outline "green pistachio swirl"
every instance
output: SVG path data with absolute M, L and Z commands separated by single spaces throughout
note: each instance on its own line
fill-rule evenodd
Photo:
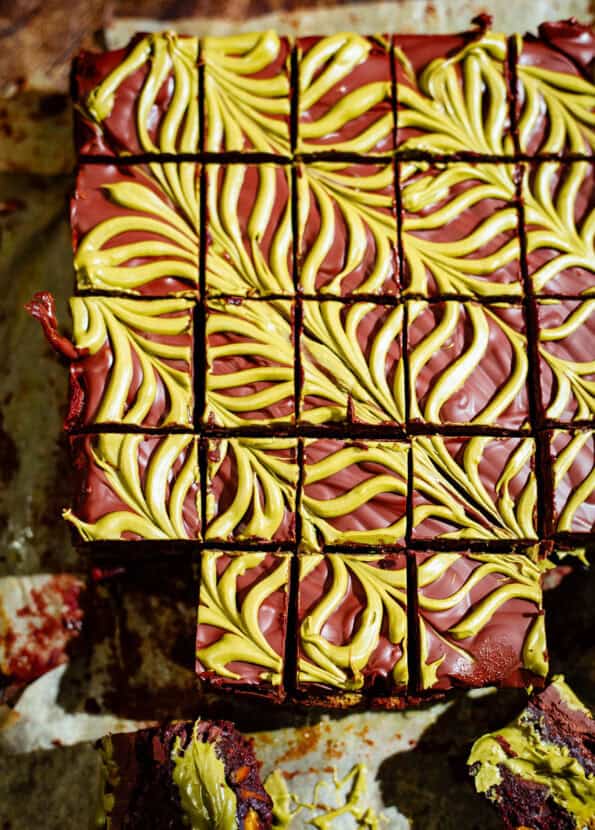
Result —
M 159 196 L 149 184 L 149 175 L 139 175 L 136 181 L 121 180 L 104 186 L 105 197 L 117 207 L 115 215 L 101 221 L 81 238 L 75 255 L 74 262 L 79 288 L 108 290 L 136 294 L 147 284 L 160 278 L 175 277 L 188 284 L 190 294 L 198 282 L 198 188 L 197 167 L 193 162 L 150 164 L 150 169 L 160 190 Z M 122 241 L 123 234 L 140 234 L 138 241 Z M 131 264 L 136 259 L 143 259 L 142 264 Z M 148 233 L 157 238 L 142 239 Z
M 383 627 L 390 642 L 402 647 L 402 655 L 393 668 L 392 677 L 396 685 L 407 685 L 407 612 L 406 569 L 394 570 L 375 566 L 383 560 L 383 556 L 331 554 L 326 560 L 332 575 L 332 581 L 324 595 L 301 623 L 299 635 L 301 648 L 305 656 L 299 659 L 298 678 L 301 683 L 318 683 L 347 691 L 359 691 L 365 684 L 364 671 L 379 643 Z M 349 591 L 350 580 L 355 580 L 365 592 L 365 604 L 349 642 L 340 644 L 329 641 L 324 635 L 325 626 L 333 615 L 339 611 Z M 300 583 L 326 558 L 315 554 L 300 557 Z
M 413 439 L 413 468 L 415 493 L 413 511 L 413 528 L 431 518 L 454 527 L 441 533 L 439 538 L 452 539 L 537 539 L 535 521 L 537 490 L 535 475 L 530 466 L 535 452 L 534 441 L 529 438 L 520 439 L 507 457 L 495 483 L 496 498 L 489 493 L 480 476 L 479 468 L 489 443 L 503 439 L 481 436 L 467 438 L 461 463 L 457 462 L 448 449 L 442 436 L 420 436 Z M 520 477 L 521 490 L 515 498 L 511 491 L 511 486 Z
M 505 554 L 497 555 L 465 554 L 466 558 L 478 562 L 478 567 L 470 573 L 465 582 L 446 596 L 432 597 L 426 591 L 445 576 L 456 563 L 462 554 L 438 553 L 418 564 L 418 598 L 420 634 L 422 687 L 427 690 L 436 684 L 440 666 L 446 658 L 446 653 L 432 662 L 428 656 L 429 636 L 438 637 L 448 650 L 456 652 L 461 663 L 473 664 L 477 658 L 473 655 L 472 642 L 491 622 L 506 603 L 515 599 L 528 601 L 535 606 L 535 617 L 528 629 L 521 657 L 524 668 L 540 676 L 546 676 L 548 670 L 545 631 L 543 620 L 541 578 L 544 566 L 523 556 Z M 461 618 L 445 632 L 437 632 L 432 623 L 432 615 L 459 609 Z M 472 602 L 469 594 L 491 574 L 499 577 L 497 585 L 478 601 Z M 460 642 L 472 643 L 469 650 Z
M 289 58 L 274 77 L 255 77 L 265 72 L 277 61 L 282 48 L 282 40 L 273 30 L 220 37 L 209 36 L 203 39 L 201 55 L 205 68 L 206 150 L 213 152 L 250 150 L 289 156 L 290 148 L 289 118 L 290 106 Z
M 192 302 L 177 299 L 146 301 L 93 297 L 76 297 L 69 300 L 73 321 L 73 341 L 77 349 L 94 355 L 107 343 L 112 353 L 113 361 L 99 408 L 94 418 L 95 423 L 105 422 L 142 425 L 150 412 L 161 385 L 165 391 L 167 408 L 160 425 L 173 424 L 191 426 L 193 417 L 192 344 L 168 344 L 166 338 L 192 333 Z M 133 376 L 132 354 L 139 361 L 142 380 L 131 404 L 128 400 Z M 185 363 L 186 369 L 182 370 L 171 365 L 172 360 Z
M 313 551 L 320 550 L 320 539 L 327 544 L 343 544 L 347 543 L 370 544 L 394 543 L 404 538 L 406 522 L 405 510 L 401 516 L 395 514 L 393 523 L 386 526 L 379 523 L 385 519 L 378 517 L 379 524 L 365 529 L 341 529 L 333 523 L 356 514 L 358 510 L 366 510 L 366 521 L 371 523 L 374 513 L 374 499 L 385 494 L 395 494 L 405 499 L 407 491 L 408 446 L 404 443 L 367 441 L 365 446 L 356 443 L 343 445 L 318 462 L 304 465 L 304 490 L 301 503 L 302 527 L 302 541 L 305 548 Z M 353 466 L 359 466 L 368 473 L 371 465 L 377 465 L 382 469 L 373 473 L 350 489 L 332 498 L 318 499 L 308 495 L 308 486 L 318 483 L 326 483 L 332 487 L 333 478 Z M 315 442 L 306 440 L 306 446 Z M 357 517 L 353 521 L 357 527 Z
M 358 268 L 364 269 L 362 280 L 352 293 L 381 294 L 387 280 L 394 276 L 394 255 L 397 239 L 397 224 L 393 201 L 394 172 L 391 165 L 361 169 L 356 173 L 350 172 L 343 163 L 317 163 L 301 167 L 297 180 L 298 228 L 302 258 L 300 269 L 300 283 L 304 293 L 343 294 L 343 282 Z M 327 256 L 344 236 L 345 240 L 344 263 L 341 271 L 327 284 L 317 288 L 317 276 Z M 304 235 L 309 223 L 310 210 L 315 206 L 320 218 L 320 226 L 313 242 L 304 250 Z M 369 261 L 370 247 L 373 251 L 373 260 Z
M 403 327 L 403 305 L 388 309 L 381 322 L 364 340 L 365 350 L 359 342 L 358 331 L 361 325 L 365 330 L 367 314 L 373 315 L 378 307 L 371 303 L 360 302 L 347 306 L 334 302 L 304 302 L 304 334 L 301 339 L 303 381 L 302 390 L 302 419 L 315 424 L 346 420 L 349 412 L 360 422 L 370 424 L 389 422 L 403 423 L 405 417 L 404 368 L 403 360 L 398 356 L 392 379 L 388 373 L 395 358 L 390 353 L 395 341 L 399 341 Z M 313 404 L 308 404 L 307 397 L 322 399 Z
M 173 434 L 162 436 L 152 451 L 145 468 L 141 469 L 139 459 L 145 439 L 144 435 L 111 433 L 98 435 L 93 444 L 90 461 L 103 472 L 108 486 L 126 507 L 106 514 L 93 523 L 83 521 L 70 510 L 64 511 L 64 518 L 73 523 L 84 541 L 118 540 L 126 533 L 137 534 L 141 539 L 156 540 L 180 540 L 188 538 L 183 517 L 184 507 L 188 494 L 199 480 L 196 440 L 193 436 Z M 183 452 L 185 457 L 182 467 L 172 479 L 171 469 Z M 197 497 L 196 510 L 200 509 Z
M 208 476 L 208 487 L 206 503 L 206 539 L 232 540 L 247 540 L 254 539 L 273 540 L 283 524 L 287 511 L 294 512 L 298 472 L 294 454 L 297 443 L 296 439 L 234 438 L 211 442 L 207 472 Z M 227 508 L 222 512 L 213 492 L 212 482 L 220 473 L 221 466 L 228 455 L 232 456 L 236 473 L 224 482 L 224 487 L 233 489 L 232 498 Z M 288 458 L 281 454 L 289 450 Z
M 365 154 L 371 153 L 383 141 L 390 137 L 393 127 L 393 119 L 390 107 L 384 108 L 378 113 L 374 113 L 374 108 L 391 101 L 391 82 L 389 77 L 383 80 L 368 82 L 349 91 L 348 81 L 355 69 L 366 61 L 373 45 L 373 40 L 349 31 L 323 38 L 304 54 L 299 55 L 299 104 L 298 151 L 304 152 L 320 150 L 322 140 L 331 135 L 339 135 L 345 127 L 358 118 L 372 114 L 373 118 L 354 138 L 323 143 L 324 150 Z M 336 87 L 342 92 L 336 101 L 327 104 L 323 97 Z M 307 113 L 312 120 L 303 118 Z M 348 92 L 344 92 L 346 83 Z
M 240 602 L 238 594 L 238 578 L 260 565 L 269 554 L 257 553 L 226 554 L 219 552 L 207 551 L 202 554 L 201 582 L 198 613 L 198 624 L 212 626 L 221 632 L 221 637 L 209 646 L 197 650 L 197 658 L 205 668 L 221 677 L 240 680 L 240 676 L 229 668 L 230 663 L 238 662 L 249 663 L 261 668 L 260 680 L 277 687 L 282 682 L 283 658 L 272 647 L 261 630 L 259 616 L 262 605 L 274 593 L 288 590 L 289 572 L 289 555 L 275 554 L 275 566 L 270 572 L 256 580 Z M 222 574 L 217 576 L 217 563 L 223 556 L 231 556 L 231 561 Z
M 572 532 L 575 528 L 575 517 L 585 503 L 589 501 L 595 492 L 595 467 L 592 467 L 581 481 L 571 489 L 564 504 L 557 505 L 557 516 L 556 531 L 561 532 Z M 575 472 L 578 468 L 574 466 L 581 458 L 582 453 L 586 453 L 588 443 L 594 440 L 594 431 L 587 430 L 573 433 L 569 435 L 570 439 L 565 447 L 555 457 L 553 463 L 554 491 L 557 495 L 571 470 Z M 553 434 L 552 445 L 561 433 L 556 430 Z
M 249 168 L 245 165 L 211 165 L 207 166 L 208 235 L 210 240 L 206 255 L 206 281 L 209 292 L 241 296 L 246 295 L 289 294 L 293 293 L 293 279 L 290 267 L 293 240 L 291 214 L 291 177 L 289 168 L 265 164 L 252 167 L 257 179 L 255 190 L 249 194 L 253 204 L 247 217 L 243 215 L 247 193 L 246 178 Z M 267 254 L 263 249 L 262 244 L 278 199 L 282 202 L 281 214 Z M 287 193 L 280 189 L 287 187 Z
M 271 407 L 293 401 L 295 358 L 291 326 L 292 306 L 290 302 L 280 300 L 268 303 L 247 300 L 240 305 L 222 300 L 212 300 L 209 305 L 206 328 L 207 338 L 207 362 L 205 419 L 228 428 L 248 424 L 270 424 L 287 422 L 293 420 L 293 406 L 288 414 L 276 417 L 269 411 Z M 230 336 L 230 342 L 216 345 L 209 342 L 209 338 Z M 249 363 L 242 368 L 234 368 L 242 359 Z M 263 388 L 254 388 L 263 383 Z

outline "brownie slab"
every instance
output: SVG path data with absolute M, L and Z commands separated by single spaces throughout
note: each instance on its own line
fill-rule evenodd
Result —
M 302 382 L 301 389 L 301 420 L 305 423 L 317 424 L 403 425 L 405 420 L 405 381 L 403 353 L 403 331 L 404 305 L 389 306 L 360 301 L 346 304 L 331 300 L 319 302 L 304 299 L 302 328 L 300 341 Z
M 304 462 L 303 485 L 301 504 L 302 544 L 306 550 L 317 551 L 330 544 L 353 545 L 401 544 L 405 538 L 408 466 L 408 445 L 403 442 L 338 440 L 340 439 L 305 439 L 303 456 Z
M 85 164 L 80 167 L 71 204 L 70 217 L 77 288 L 162 297 L 174 295 L 196 296 L 198 286 L 199 250 L 199 167 L 193 162 L 167 162 L 148 165 L 117 166 L 113 164 Z
M 407 578 L 405 553 L 380 553 L 372 555 L 303 555 L 299 559 L 297 688 L 299 693 L 308 696 L 337 696 L 348 692 L 350 702 L 357 702 L 360 693 L 404 694 L 408 679 L 407 652 Z
M 256 542 L 291 542 L 295 540 L 295 506 L 298 475 L 297 456 L 297 438 L 225 438 L 209 440 L 208 447 L 206 493 L 206 539 L 221 542 L 249 541 Z
M 76 122 L 75 136 L 79 155 L 108 155 L 197 153 L 199 148 L 198 79 L 198 38 L 179 36 L 173 31 L 135 36 L 126 48 L 100 53 L 81 51 L 74 64 L 73 77 Z
M 478 436 L 445 437 L 435 436 L 413 436 L 412 441 L 412 460 L 413 476 L 411 537 L 415 540 L 488 540 L 537 539 L 537 485 L 535 473 L 535 443 L 533 438 Z
M 289 595 L 290 555 L 279 553 L 232 553 L 204 550 L 202 557 L 196 644 L 196 672 L 204 689 L 216 689 L 231 691 L 243 689 L 281 701 L 285 695 L 283 680 Z
M 256 152 L 287 156 L 290 151 L 290 41 L 270 30 L 222 37 L 207 36 L 201 40 L 201 62 L 204 66 L 204 84 L 205 130 L 204 149 L 208 152 Z
M 195 540 L 200 534 L 199 477 L 196 437 L 187 434 L 147 435 L 128 433 L 103 433 L 96 435 L 83 435 L 71 438 L 71 454 L 75 471 L 75 499 L 73 508 L 64 512 L 64 518 L 72 523 L 83 541 L 134 540 Z
M 445 553 L 419 553 L 415 555 L 417 571 L 417 606 L 420 646 L 420 690 L 449 689 L 454 687 L 521 686 L 540 684 L 548 669 L 547 652 L 542 604 L 541 567 L 527 557 L 503 554 Z
M 404 262 L 405 293 L 427 297 L 451 295 L 480 299 L 522 295 L 522 278 L 515 164 L 507 163 L 485 163 L 450 162 L 439 165 L 430 165 L 426 162 L 403 161 L 398 167 L 403 211 L 402 239 Z
M 410 389 L 410 417 L 412 421 L 435 425 L 480 426 L 525 429 L 529 427 L 529 399 L 527 385 L 528 366 L 527 341 L 522 307 L 505 304 L 482 305 L 472 302 L 449 301 L 434 303 L 411 301 L 407 305 L 407 335 Z
M 293 341 L 293 304 L 286 300 L 265 301 L 211 299 L 206 307 L 206 403 L 204 417 L 206 423 L 232 428 L 244 425 L 264 425 L 287 424 L 294 422 L 295 400 L 295 353 Z
M 540 300 L 537 305 L 540 399 L 542 417 L 552 423 L 593 423 L 595 416 L 595 365 L 593 343 L 595 339 L 595 298 L 583 300 Z
M 206 291 L 211 295 L 263 296 L 283 294 L 290 296 L 294 293 L 293 276 L 293 234 L 291 208 L 292 187 L 290 167 L 264 163 L 248 164 L 206 165 L 207 224 L 206 229 Z
M 511 90 L 507 63 L 508 59 L 507 39 L 505 35 L 488 31 L 489 17 L 485 15 L 477 19 L 477 29 L 466 33 L 447 35 L 395 35 L 394 45 L 397 91 L 397 149 L 403 152 L 423 152 L 441 156 L 462 153 L 481 155 L 511 155 L 514 151 L 509 109 Z
M 388 37 L 367 37 L 354 33 L 341 33 L 325 37 L 302 37 L 297 40 L 299 94 L 298 101 L 297 151 L 301 153 L 323 151 L 377 155 L 389 153 L 394 147 L 394 122 L 391 99 L 392 93 L 392 78 L 389 52 L 390 42 Z
M 556 676 L 544 691 L 532 694 L 524 711 L 508 726 L 485 735 L 475 741 L 467 763 L 477 791 L 493 802 L 507 827 L 529 826 L 537 830 L 578 830 L 592 825 L 595 796 L 595 760 L 593 749 L 595 738 L 595 721 L 591 713 L 574 694 L 562 676 Z
M 552 476 L 553 506 L 551 521 L 551 530 L 556 533 L 592 534 L 595 530 L 595 432 L 591 430 L 581 430 L 575 431 L 555 430 L 549 433 L 549 450 Z

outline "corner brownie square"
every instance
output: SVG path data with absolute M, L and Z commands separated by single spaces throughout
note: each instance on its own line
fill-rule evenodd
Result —
M 295 508 L 298 476 L 297 455 L 297 438 L 245 438 L 209 439 L 208 448 L 206 494 L 206 520 L 205 539 L 222 542 L 251 541 L 288 543 L 295 541 Z
M 405 538 L 409 446 L 405 442 L 387 441 L 324 439 L 305 439 L 303 478 L 301 502 L 302 544 L 306 550 L 317 551 L 330 544 L 353 545 L 401 544 Z
M 415 540 L 526 540 L 537 539 L 537 486 L 535 470 L 535 440 L 529 437 L 457 436 L 447 437 L 435 436 L 413 436 L 412 441 L 412 518 L 411 537 Z
M 402 236 L 405 293 L 427 297 L 455 295 L 479 300 L 494 297 L 519 297 L 523 294 L 519 229 L 520 223 L 517 199 L 516 168 L 512 163 L 483 163 L 451 162 L 440 165 L 423 162 L 404 161 L 398 166 L 403 214 Z
M 83 541 L 146 540 L 196 540 L 200 533 L 199 475 L 196 437 L 187 434 L 149 435 L 113 432 L 71 437 L 71 451 L 75 473 L 75 499 L 73 508 L 64 512 L 64 518 L 72 523 Z
M 292 194 L 291 167 L 267 163 L 259 164 L 209 164 L 205 166 L 206 176 L 207 219 L 206 232 L 206 290 L 209 295 L 223 294 L 228 295 L 265 297 L 269 295 L 293 295 L 293 234 L 291 200 Z
M 203 688 L 229 691 L 244 690 L 254 692 L 281 701 L 285 696 L 283 676 L 284 672 L 290 571 L 290 554 L 274 553 L 204 551 L 201 556 L 201 578 L 198 607 L 198 623 L 196 641 L 196 671 Z
M 437 425 L 499 427 L 513 429 L 529 428 L 529 416 L 527 340 L 522 306 L 498 303 L 483 305 L 473 302 L 448 301 L 436 303 L 408 301 L 407 335 L 410 388 L 410 419 L 415 422 Z
M 392 80 L 388 37 L 367 37 L 351 32 L 345 32 L 323 37 L 315 36 L 298 38 L 296 45 L 298 57 L 298 103 L 297 150 L 302 153 L 326 151 L 372 155 L 386 154 L 394 149 L 394 116 L 392 106 Z
M 510 113 L 511 87 L 508 68 L 508 52 L 506 35 L 488 31 L 489 17 L 480 16 L 476 30 L 458 34 L 438 35 L 396 35 L 394 39 L 397 109 L 397 150 L 404 152 L 425 152 L 437 155 L 454 155 L 460 152 L 479 155 L 511 155 L 514 151 Z
M 298 616 L 297 627 L 297 690 L 306 697 L 336 698 L 340 704 L 348 705 L 359 702 L 362 694 L 404 694 L 408 680 L 407 577 L 405 553 L 379 553 L 349 555 L 335 553 L 328 555 L 301 555 L 299 561 Z
M 282 300 L 267 301 L 211 299 L 206 307 L 206 401 L 204 419 L 206 423 L 227 427 L 285 424 L 294 422 L 295 356 L 293 337 L 293 306 L 290 301 Z
M 205 126 L 204 149 L 211 153 L 254 152 L 288 156 L 290 152 L 290 64 L 291 43 L 288 38 L 279 36 L 276 32 L 269 30 L 228 36 L 208 36 L 201 40 L 201 62 L 204 66 L 204 116 Z
M 595 298 L 582 300 L 539 300 L 537 306 L 540 397 L 541 414 L 549 423 L 593 423 L 595 419 L 595 351 L 593 345 L 595 341 Z
M 568 533 L 591 534 L 595 531 L 595 432 L 591 430 L 565 431 L 567 430 L 552 430 L 548 435 L 553 491 L 553 500 L 551 522 L 551 530 L 556 533 Z
M 417 579 L 417 613 L 419 629 L 420 655 L 419 673 L 421 690 L 498 686 L 516 686 L 541 685 L 548 671 L 548 659 L 542 602 L 541 567 L 525 556 L 508 554 L 445 553 L 416 553 Z
M 87 155 L 174 154 L 199 152 L 198 77 L 198 39 L 169 32 L 136 35 L 125 48 L 99 53 L 84 51 L 75 59 L 73 74 L 73 91 L 75 102 L 75 136 L 79 155 Z
M 300 341 L 301 361 L 301 422 L 315 424 L 403 425 L 405 421 L 405 379 L 403 353 L 403 332 L 404 308 L 402 304 L 384 305 L 367 302 L 342 303 L 334 300 L 322 301 L 304 300 L 302 326 Z
M 70 213 L 77 288 L 149 296 L 196 296 L 198 288 L 199 250 L 199 167 L 193 162 L 168 162 L 143 165 L 117 166 L 113 164 L 84 164 L 79 168 Z
M 301 291 L 308 295 L 349 297 L 355 295 L 397 295 L 399 288 L 398 274 L 397 229 L 393 164 L 375 165 L 359 163 L 314 162 L 297 167 L 297 218 L 299 237 L 298 283 Z

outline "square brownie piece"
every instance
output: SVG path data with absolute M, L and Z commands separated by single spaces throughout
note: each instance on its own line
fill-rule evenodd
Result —
M 595 57 L 595 36 L 591 26 L 583 26 L 572 19 L 555 23 L 543 23 L 539 28 L 539 36 L 527 35 L 518 41 L 516 68 L 517 86 L 515 98 L 520 151 L 529 155 L 552 154 L 563 156 L 571 154 L 593 155 L 595 144 L 594 114 L 595 110 L 595 86 L 592 68 Z
M 148 435 L 115 432 L 71 437 L 71 450 L 75 474 L 75 500 L 73 508 L 64 512 L 64 518 L 72 523 L 83 541 L 144 540 L 196 540 L 200 533 L 200 508 L 197 439 L 188 434 Z
M 302 326 L 300 341 L 302 382 L 301 389 L 301 419 L 303 423 L 319 424 L 403 425 L 405 421 L 405 379 L 403 353 L 404 305 L 383 305 L 362 301 L 350 303 L 304 300 Z
M 402 238 L 403 248 L 405 293 L 430 297 L 456 295 L 473 299 L 522 295 L 521 251 L 519 237 L 520 220 L 517 202 L 516 167 L 510 163 L 480 163 L 454 162 L 438 165 L 421 162 L 404 161 L 398 166 L 403 212 Z
M 595 164 L 585 161 L 549 161 L 526 165 L 522 177 L 522 199 L 524 207 L 524 233 L 526 240 L 526 268 L 533 293 L 538 296 L 555 295 L 572 298 L 595 295 L 595 265 L 593 252 L 595 248 Z
M 372 165 L 361 163 L 313 162 L 299 166 L 296 185 L 297 195 L 298 247 L 299 252 L 298 279 L 300 290 L 308 295 L 332 295 L 346 297 L 359 294 L 370 295 L 396 295 L 399 289 L 394 170 L 393 164 Z
M 416 436 L 412 438 L 412 464 L 413 468 L 411 537 L 415 540 L 526 540 L 537 539 L 537 485 L 535 471 L 535 441 L 528 437 L 457 436 L 449 437 L 435 436 Z
M 511 92 L 508 64 L 507 40 L 506 35 L 487 31 L 489 20 L 485 15 L 475 30 L 459 34 L 439 35 L 396 35 L 394 39 L 397 109 L 397 150 L 405 152 L 412 151 L 451 156 L 460 153 L 483 155 L 513 155 L 514 147 L 509 113 Z
M 285 695 L 283 680 L 285 657 L 290 571 L 290 554 L 274 553 L 204 551 L 201 556 L 201 578 L 198 608 L 198 623 L 196 641 L 196 672 L 204 689 L 232 691 L 247 690 L 281 701 Z
M 207 201 L 206 290 L 209 295 L 222 294 L 244 296 L 293 295 L 293 235 L 291 201 L 292 188 L 290 167 L 266 163 L 262 164 L 206 164 L 206 195 Z
M 112 164 L 83 164 L 79 169 L 71 203 L 70 216 L 77 288 L 150 296 L 196 295 L 198 290 L 199 254 L 199 167 L 193 162 L 169 162 L 161 164 L 120 166 Z
M 82 51 L 76 59 L 73 70 L 73 92 L 75 103 L 75 138 L 79 155 L 108 155 L 197 153 L 199 148 L 198 77 L 198 38 L 177 35 L 173 31 L 135 36 L 126 48 L 100 53 Z
M 212 541 L 225 542 L 247 541 L 289 543 L 295 541 L 296 492 L 298 475 L 296 438 L 242 438 L 211 439 L 208 443 L 206 498 L 206 521 L 205 538 Z
M 297 691 L 307 697 L 336 697 L 340 704 L 347 705 L 358 702 L 361 694 L 405 694 L 408 680 L 407 578 L 406 557 L 404 553 L 379 553 L 373 554 L 359 554 L 301 555 L 299 561 L 298 615 L 297 628 Z
M 540 398 L 542 416 L 550 423 L 592 423 L 595 419 L 595 351 L 593 345 L 595 341 L 595 298 L 582 300 L 539 300 L 537 305 Z
M 297 39 L 298 69 L 298 104 L 297 151 L 301 153 L 323 151 L 375 155 L 390 153 L 394 147 L 394 116 L 392 106 L 392 78 L 389 52 L 390 44 L 388 37 L 368 37 L 350 32 L 321 37 L 303 37 Z
M 406 442 L 384 441 L 325 439 L 305 439 L 303 480 L 301 500 L 302 544 L 306 550 L 317 551 L 328 545 L 362 545 L 399 544 L 404 541 L 406 526 L 408 463 L 409 446 Z
M 421 690 L 483 687 L 488 685 L 523 687 L 530 685 L 542 685 L 548 669 L 541 582 L 542 568 L 527 557 L 511 554 L 445 553 L 416 553 L 415 557 L 417 570 L 417 610 L 420 644 L 419 674 Z
M 290 301 L 282 300 L 267 301 L 211 299 L 206 307 L 206 401 L 204 419 L 207 423 L 227 427 L 285 424 L 294 422 L 295 356 L 293 337 L 293 306 Z
M 204 66 L 204 114 L 205 128 L 204 151 L 215 153 L 244 152 L 268 153 L 280 156 L 288 156 L 290 152 L 290 64 L 291 44 L 289 40 L 271 30 L 227 36 L 208 36 L 201 40 L 201 61 Z
M 437 425 L 499 427 L 513 429 L 529 428 L 529 415 L 527 340 L 522 306 L 497 303 L 488 305 L 470 302 L 447 301 L 443 302 L 409 301 L 407 305 L 407 340 L 410 388 L 410 419 L 415 422 Z
M 555 430 L 549 433 L 548 438 L 553 490 L 553 505 L 550 529 L 555 533 L 566 533 L 592 534 L 595 530 L 595 432 L 591 430 L 568 431 L 564 430 Z

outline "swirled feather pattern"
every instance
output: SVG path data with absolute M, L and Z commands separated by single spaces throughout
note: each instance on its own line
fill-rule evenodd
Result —
M 541 567 L 526 556 L 499 554 L 417 553 L 417 600 L 420 640 L 420 676 L 422 689 L 449 689 L 456 686 L 521 685 L 547 676 L 548 664 L 544 620 L 542 610 Z
M 550 453 L 553 464 L 553 487 L 554 497 L 552 529 L 558 533 L 575 533 L 592 534 L 595 528 L 595 431 L 587 430 L 573 432 L 555 429 L 550 435 Z

